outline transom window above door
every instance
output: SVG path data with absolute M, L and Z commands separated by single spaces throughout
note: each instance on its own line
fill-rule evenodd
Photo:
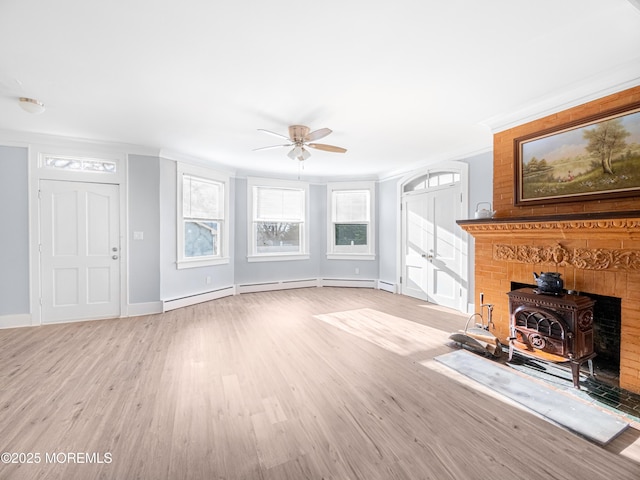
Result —
M 417 178 L 412 180 L 404 185 L 403 189 L 403 193 L 416 192 L 416 191 L 425 190 L 442 186 L 450 186 L 461 181 L 460 173 L 448 171 L 439 171 L 437 172 L 430 172 Z
M 117 162 L 104 159 L 89 158 L 72 156 L 43 154 L 41 157 L 40 168 L 47 168 L 70 171 L 94 172 L 99 173 L 117 173 Z

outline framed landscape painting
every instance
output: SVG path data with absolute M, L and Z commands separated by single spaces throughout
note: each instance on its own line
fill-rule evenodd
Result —
M 514 205 L 543 204 L 640 195 L 640 102 L 631 106 L 602 113 L 582 120 L 514 139 L 515 177 Z

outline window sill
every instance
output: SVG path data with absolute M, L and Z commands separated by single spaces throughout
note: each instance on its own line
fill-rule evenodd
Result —
M 311 256 L 308 254 L 272 254 L 268 255 L 253 255 L 247 256 L 247 262 L 261 262 L 280 261 L 303 260 L 308 260 Z
M 326 258 L 329 260 L 355 260 L 370 261 L 375 260 L 376 257 L 375 254 L 369 254 L 341 253 L 327 253 Z
M 212 266 L 219 265 L 228 264 L 230 260 L 229 257 L 220 257 L 222 258 L 217 258 L 185 260 L 179 260 L 176 264 L 177 269 L 198 268 L 196 267 Z

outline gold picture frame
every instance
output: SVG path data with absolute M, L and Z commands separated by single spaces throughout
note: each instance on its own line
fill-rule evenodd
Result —
M 514 204 L 519 206 L 563 202 L 573 202 L 640 195 L 640 101 L 628 106 L 600 113 L 589 117 L 514 139 L 515 179 Z

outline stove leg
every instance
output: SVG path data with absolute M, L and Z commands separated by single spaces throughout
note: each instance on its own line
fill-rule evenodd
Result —
M 575 388 L 580 389 L 579 381 L 580 367 L 580 362 L 577 362 L 571 359 L 570 363 L 573 380 L 573 383 Z

